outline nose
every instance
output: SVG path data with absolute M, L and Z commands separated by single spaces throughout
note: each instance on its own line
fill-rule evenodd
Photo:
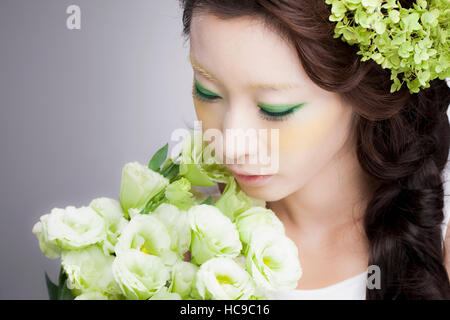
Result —
M 258 136 L 252 117 L 249 113 L 249 107 L 244 105 L 238 105 L 236 104 L 229 108 L 226 114 L 223 123 L 222 130 L 224 137 L 224 144 L 223 148 L 224 156 L 224 160 L 226 164 L 243 164 L 252 163 L 257 154 Z

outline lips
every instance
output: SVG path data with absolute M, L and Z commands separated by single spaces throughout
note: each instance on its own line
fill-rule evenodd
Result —
M 253 186 L 260 186 L 268 182 L 273 175 L 267 175 L 251 174 L 247 173 L 237 172 L 235 170 L 231 170 L 236 179 L 241 183 L 246 185 Z
M 231 171 L 234 175 L 249 176 L 257 176 L 260 174 L 247 172 L 241 171 L 237 171 L 233 169 L 231 169 Z

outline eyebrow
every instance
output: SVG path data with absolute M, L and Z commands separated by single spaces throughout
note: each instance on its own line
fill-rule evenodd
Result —
M 261 89 L 282 90 L 286 89 L 297 88 L 301 86 L 294 83 L 269 83 L 255 82 L 246 84 L 245 88 Z M 208 79 L 215 82 L 219 82 L 217 78 L 210 72 L 202 66 L 194 59 L 191 54 L 189 57 L 193 69 L 197 71 Z

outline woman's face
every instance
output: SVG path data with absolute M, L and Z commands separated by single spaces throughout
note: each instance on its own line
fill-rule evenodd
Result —
M 337 94 L 326 91 L 314 84 L 308 77 L 302 67 L 295 48 L 256 20 L 246 17 L 227 20 L 222 20 L 210 14 L 194 14 L 191 25 L 190 44 L 191 62 L 194 70 L 193 93 L 194 103 L 197 116 L 202 123 L 203 130 L 213 128 L 220 130 L 225 138 L 224 145 L 224 160 L 229 168 L 234 174 L 240 186 L 248 195 L 268 201 L 275 201 L 283 198 L 298 190 L 317 174 L 337 156 L 351 147 L 346 142 L 350 132 L 352 108 L 343 104 Z M 238 173 L 252 175 L 269 174 L 261 169 L 275 166 L 252 163 L 249 159 L 255 156 L 255 150 L 250 148 L 231 148 L 226 138 L 226 130 L 247 129 L 267 129 L 268 135 L 267 139 L 259 139 L 258 144 L 264 143 L 269 156 L 275 145 L 270 138 L 271 129 L 278 129 L 278 165 L 271 173 L 271 178 L 257 182 L 239 177 Z

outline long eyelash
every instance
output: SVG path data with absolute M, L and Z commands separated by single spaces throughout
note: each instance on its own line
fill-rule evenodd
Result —
M 259 116 L 263 119 L 265 120 L 274 121 L 284 121 L 288 119 L 294 114 L 295 109 L 288 110 L 284 112 L 276 113 L 270 113 L 260 108 L 258 111 Z

